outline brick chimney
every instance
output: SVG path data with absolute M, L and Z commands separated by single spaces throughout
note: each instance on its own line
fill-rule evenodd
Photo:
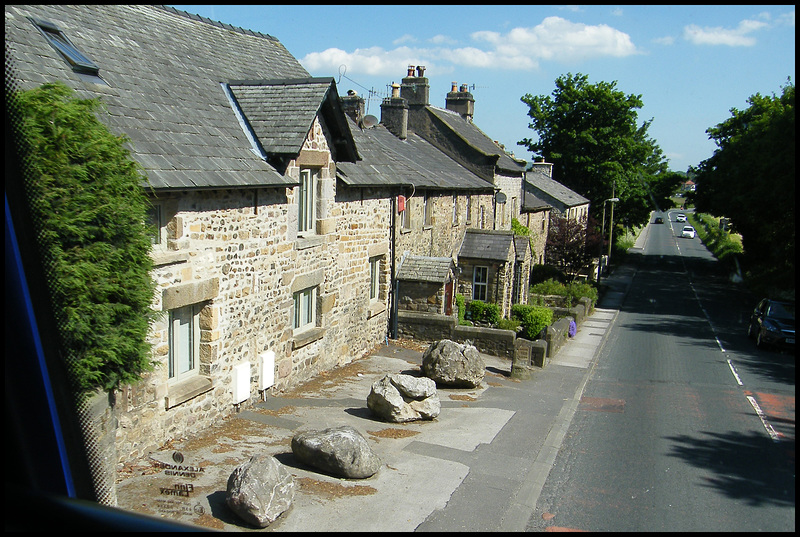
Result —
M 472 120 L 474 113 L 474 99 L 471 93 L 467 92 L 467 84 L 462 84 L 460 90 L 456 90 L 458 86 L 457 82 L 452 82 L 451 92 L 446 95 L 446 109 L 458 113 L 468 121 Z
M 365 100 L 357 94 L 354 90 L 348 90 L 347 96 L 343 97 L 340 97 L 340 101 L 344 110 L 345 114 L 359 124 L 365 114 Z
M 401 85 L 392 82 L 392 93 L 391 97 L 384 99 L 381 105 L 381 123 L 391 132 L 402 140 L 407 139 L 408 129 L 408 119 L 409 107 L 407 99 L 401 97 Z
M 408 66 L 408 71 L 407 76 L 402 79 L 402 83 L 400 91 L 400 96 L 406 99 L 409 106 L 425 106 L 429 105 L 429 86 L 428 79 L 424 76 L 425 66 Z

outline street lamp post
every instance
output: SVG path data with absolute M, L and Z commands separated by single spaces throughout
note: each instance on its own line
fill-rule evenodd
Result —
M 602 222 L 602 226 L 601 237 L 604 237 L 605 233 L 605 218 L 606 202 L 612 202 L 611 215 L 611 219 L 609 235 L 609 246 L 607 262 L 610 260 L 611 250 L 611 243 L 613 224 L 613 203 L 618 202 L 619 198 L 614 197 L 609 199 L 604 200 Z M 597 280 L 599 284 L 600 276 L 602 272 L 602 240 L 600 243 L 600 257 L 598 261 L 598 275 Z

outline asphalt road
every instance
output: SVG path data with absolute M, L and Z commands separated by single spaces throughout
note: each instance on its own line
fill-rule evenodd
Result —
M 757 300 L 732 283 L 699 239 L 682 239 L 674 210 L 661 225 L 651 225 L 645 249 L 633 256 L 638 270 L 581 398 L 579 406 L 526 530 L 651 531 L 795 531 L 795 415 L 795 355 L 759 350 L 746 336 L 747 316 Z

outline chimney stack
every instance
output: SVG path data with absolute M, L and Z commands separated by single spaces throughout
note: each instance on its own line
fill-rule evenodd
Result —
M 424 77 L 425 66 L 408 66 L 408 72 L 407 77 L 403 78 L 400 93 L 401 97 L 407 99 L 409 106 L 425 106 L 429 105 L 429 88 L 428 79 Z
M 544 157 L 538 157 L 535 162 L 532 163 L 532 170 L 536 170 L 538 171 L 547 177 L 552 178 L 552 173 L 553 163 L 547 163 Z
M 348 90 L 346 97 L 340 97 L 340 101 L 344 110 L 345 114 L 359 124 L 365 114 L 365 100 L 357 94 L 354 90 Z
M 466 83 L 461 85 L 460 91 L 457 91 L 457 82 L 452 82 L 451 92 L 446 95 L 446 109 L 458 113 L 468 121 L 472 121 L 474 114 L 474 99 L 471 93 L 467 92 L 468 86 Z
M 392 96 L 383 100 L 381 107 L 381 123 L 391 132 L 402 140 L 407 139 L 408 127 L 408 116 L 409 108 L 407 100 L 401 96 L 401 86 L 393 81 L 392 86 Z M 409 72 L 412 72 L 413 66 L 409 66 Z

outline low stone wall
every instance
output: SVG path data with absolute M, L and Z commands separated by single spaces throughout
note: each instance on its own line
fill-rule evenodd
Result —
M 444 339 L 452 339 L 452 334 L 453 330 L 457 324 L 457 318 L 441 314 L 437 314 L 399 310 L 398 313 L 398 336 L 401 338 L 413 339 L 426 342 L 432 342 Z
M 590 299 L 582 298 L 577 306 L 570 308 L 553 308 L 562 317 L 546 328 L 544 339 L 534 341 L 516 337 L 515 331 L 484 327 L 458 325 L 456 317 L 437 314 L 398 311 L 398 332 L 401 337 L 429 343 L 443 339 L 449 339 L 460 343 L 471 342 L 481 353 L 507 358 L 512 361 L 511 376 L 520 379 L 530 378 L 535 366 L 542 369 L 569 339 L 569 326 L 573 320 L 578 327 L 594 310 Z
M 516 333 L 513 331 L 500 329 L 458 325 L 453 328 L 451 339 L 458 342 L 462 343 L 468 340 L 482 353 L 505 358 L 513 359 L 515 352 L 515 347 Z

